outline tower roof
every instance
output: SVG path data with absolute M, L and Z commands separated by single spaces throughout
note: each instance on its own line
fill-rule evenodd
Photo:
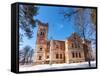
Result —
M 40 21 L 38 21 L 38 25 L 44 26 L 48 26 L 48 23 L 44 23 Z

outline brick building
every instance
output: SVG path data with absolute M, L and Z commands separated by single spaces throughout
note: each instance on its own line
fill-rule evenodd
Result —
M 69 38 L 64 41 L 58 40 L 49 40 L 47 39 L 48 33 L 48 24 L 45 24 L 41 22 L 38 22 L 38 30 L 37 34 L 36 47 L 33 59 L 34 64 L 50 64 L 65 63 L 75 63 L 84 62 L 89 59 L 88 53 L 89 49 L 88 50 L 88 45 L 92 44 L 91 43 L 85 40 L 84 42 L 76 33 L 72 33 L 72 34 Z M 85 50 L 84 48 L 85 46 Z

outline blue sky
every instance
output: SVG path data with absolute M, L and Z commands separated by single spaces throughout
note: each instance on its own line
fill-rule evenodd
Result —
M 36 6 L 39 7 L 38 13 L 40 13 L 38 15 L 34 17 L 34 18 L 39 20 L 44 23 L 48 23 L 49 24 L 48 27 L 49 25 L 48 32 L 48 39 L 49 41 L 52 36 L 52 39 L 57 40 L 66 40 L 68 36 L 69 37 L 70 36 L 73 31 L 74 33 L 73 26 L 74 24 L 73 19 L 71 20 L 66 21 L 68 20 L 64 20 L 64 18 L 62 14 L 60 14 L 60 11 L 70 9 L 66 7 L 61 7 L 47 6 Z M 33 38 L 31 39 L 27 39 L 27 37 L 24 37 L 23 40 L 23 45 L 20 46 L 20 49 L 25 46 L 28 45 L 32 47 L 34 50 L 35 48 L 37 33 L 37 27 L 32 30 L 34 31 Z

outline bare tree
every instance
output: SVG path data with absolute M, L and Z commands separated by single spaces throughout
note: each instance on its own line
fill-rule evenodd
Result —
M 66 12 L 68 11 L 62 13 L 65 19 L 70 18 L 72 18 L 74 21 L 74 26 L 73 26 L 76 33 L 84 40 L 92 40 L 90 41 L 95 43 L 96 40 L 96 29 L 95 31 L 96 21 L 96 11 L 94 9 L 88 8 L 73 8 L 73 10 L 72 8 L 70 12 Z M 89 66 L 91 66 L 90 62 L 90 58 L 89 60 L 88 58 Z M 94 24 L 95 26 L 93 26 L 93 22 Z M 95 45 L 97 44 L 93 44 Z
M 33 50 L 33 48 L 32 50 L 30 46 L 25 46 L 22 51 L 21 49 L 19 52 L 19 60 L 21 64 L 28 64 L 32 63 Z
M 28 58 L 30 59 L 28 60 L 30 64 L 34 61 L 32 59 L 34 51 L 32 48 L 29 52 Z

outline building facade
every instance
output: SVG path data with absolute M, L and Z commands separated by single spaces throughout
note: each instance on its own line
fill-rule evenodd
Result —
M 37 34 L 36 47 L 33 59 L 34 64 L 51 64 L 66 63 L 78 63 L 87 61 L 89 59 L 88 52 L 89 52 L 88 45 L 90 45 L 90 42 L 89 42 L 85 40 L 85 43 L 76 33 L 72 33 L 72 34 L 69 38 L 64 41 L 58 40 L 48 40 L 47 35 L 48 37 L 48 24 L 45 24 L 41 22 L 38 22 L 38 30 Z M 85 46 L 85 50 L 84 48 Z
M 57 63 L 65 63 L 65 41 L 53 40 L 51 40 L 50 43 L 50 64 Z
M 71 33 L 73 34 L 65 41 L 65 47 L 66 45 L 65 49 L 66 47 L 65 53 L 66 51 L 65 55 L 66 53 L 65 57 L 66 55 L 66 61 L 65 59 L 66 63 L 73 63 L 84 62 L 85 61 L 85 57 L 83 47 L 83 42 L 79 36 L 75 33 Z

